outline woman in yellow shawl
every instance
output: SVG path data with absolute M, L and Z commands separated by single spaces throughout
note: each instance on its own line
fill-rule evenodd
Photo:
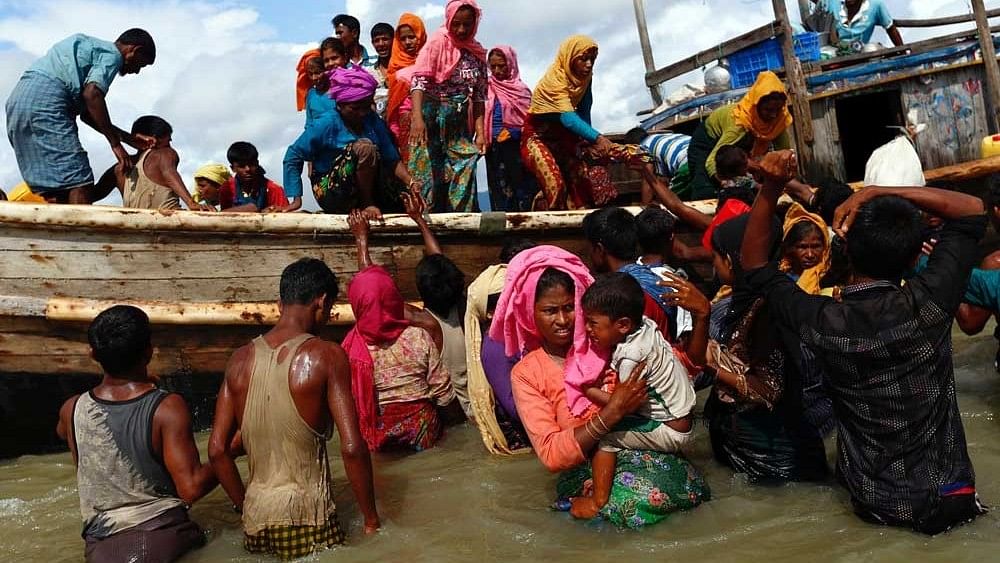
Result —
M 469 396 L 475 421 L 487 449 L 494 455 L 508 455 L 530 451 L 526 434 L 518 418 L 510 382 L 510 371 L 519 358 L 507 358 L 504 353 L 504 345 L 489 338 L 487 334 L 494 310 L 504 285 L 507 268 L 506 263 L 489 267 L 469 285 L 467 292 L 468 297 L 465 321 L 466 352 Z
M 558 210 L 586 208 L 609 203 L 618 195 L 603 164 L 611 162 L 650 162 L 650 157 L 635 145 L 616 145 L 591 126 L 593 68 L 598 54 L 597 42 L 587 36 L 576 35 L 564 40 L 553 63 L 533 91 L 529 112 L 522 133 L 521 154 L 525 167 L 534 174 L 541 188 L 533 204 L 533 210 Z
M 821 291 L 821 280 L 830 269 L 830 256 L 831 238 L 826 222 L 818 215 L 807 211 L 798 203 L 793 203 L 786 213 L 783 230 L 781 270 L 793 278 L 802 290 L 813 295 L 819 295 Z
M 793 120 L 787 108 L 788 96 L 784 83 L 772 72 L 766 71 L 760 73 L 752 87 L 737 104 L 725 106 L 716 110 L 695 129 L 688 151 L 688 162 L 692 176 L 691 183 L 692 199 L 705 199 L 718 197 L 719 182 L 715 177 L 716 171 L 715 157 L 720 147 L 734 145 L 744 149 L 755 160 L 772 150 L 790 149 L 790 140 L 788 129 Z

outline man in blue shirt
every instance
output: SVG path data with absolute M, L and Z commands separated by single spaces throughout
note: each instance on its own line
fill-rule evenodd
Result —
M 336 69 L 329 75 L 330 83 L 329 95 L 337 102 L 335 110 L 320 117 L 287 149 L 283 165 L 283 182 L 287 197 L 293 198 L 293 207 L 301 203 L 303 164 L 308 161 L 313 163 L 312 184 L 317 202 L 324 212 L 334 214 L 346 214 L 355 209 L 362 209 L 369 220 L 382 220 L 381 208 L 392 199 L 392 193 L 375 194 L 379 171 L 392 169 L 396 177 L 411 189 L 419 188 L 419 182 L 414 181 L 400 158 L 385 122 L 372 111 L 374 94 L 377 84 L 373 75 L 358 67 Z M 389 182 L 380 182 L 385 187 Z
M 347 51 L 348 57 L 348 63 L 352 63 L 358 66 L 368 68 L 374 67 L 378 59 L 377 57 L 370 57 L 365 47 L 359 43 L 360 29 L 360 23 L 358 19 L 353 16 L 345 14 L 339 14 L 332 21 L 334 28 L 335 36 L 342 41 Z
M 839 42 L 850 44 L 855 42 L 869 43 L 874 32 L 876 26 L 883 27 L 895 46 L 903 46 L 903 40 L 883 0 L 812 0 L 819 2 L 821 7 L 833 15 Z
M 34 193 L 65 203 L 90 204 L 107 196 L 107 190 L 96 190 L 87 154 L 80 142 L 76 119 L 78 115 L 87 124 L 105 136 L 121 168 L 127 173 L 133 164 L 122 143 L 126 143 L 141 151 L 155 144 L 155 139 L 132 135 L 111 123 L 105 98 L 112 82 L 119 75 L 138 74 L 143 67 L 153 64 L 157 52 L 152 37 L 144 30 L 135 28 L 125 32 L 113 43 L 80 34 L 73 35 L 56 44 L 23 74 L 6 103 L 7 131 L 23 179 Z

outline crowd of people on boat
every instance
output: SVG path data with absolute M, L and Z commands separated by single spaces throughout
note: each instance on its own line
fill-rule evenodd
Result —
M 131 29 L 112 44 L 78 34 L 60 43 L 24 74 L 7 103 L 9 133 L 29 195 L 51 202 L 92 203 L 117 186 L 127 207 L 287 213 L 301 208 L 305 167 L 320 208 L 345 215 L 356 242 L 357 270 L 345 292 L 356 322 L 340 345 L 317 336 L 341 293 L 339 276 L 320 260 L 306 257 L 285 267 L 277 289 L 280 317 L 274 327 L 233 353 L 219 391 L 206 463 L 200 459 L 187 406 L 179 396 L 160 390 L 148 369 L 155 345 L 146 313 L 122 304 L 98 314 L 87 331 L 91 352 L 105 374 L 98 387 L 65 401 L 57 431 L 67 441 L 76 464 L 87 561 L 173 560 L 207 541 L 187 509 L 220 484 L 241 515 L 246 550 L 290 560 L 346 541 L 335 507 L 327 445 L 336 429 L 342 462 L 367 535 L 380 529 L 372 452 L 431 450 L 454 424 L 475 425 L 490 455 L 531 454 L 558 476 L 554 507 L 580 519 L 602 518 L 622 527 L 640 528 L 711 499 L 709 484 L 688 457 L 694 442 L 699 391 L 714 460 L 757 483 L 830 481 L 825 439 L 837 431 L 836 474 L 859 518 L 934 535 L 982 515 L 955 392 L 950 326 L 977 333 L 1000 308 L 1000 255 L 991 255 L 975 268 L 988 218 L 1000 223 L 1000 188 L 992 190 L 989 205 L 974 196 L 922 186 L 896 187 L 891 178 L 856 192 L 840 182 L 803 183 L 789 141 L 788 93 L 778 76 L 764 71 L 739 103 L 716 110 L 691 136 L 632 130 L 623 144 L 612 143 L 589 124 L 596 43 L 585 36 L 570 36 L 533 92 L 520 81 L 515 50 L 505 45 L 487 51 L 475 40 L 482 13 L 474 0 L 450 0 L 442 28 L 429 35 L 413 13 L 371 28 L 374 57 L 358 42 L 360 23 L 349 15 L 334 18 L 335 34 L 299 61 L 298 102 L 308 122 L 284 158 L 283 187 L 269 179 L 251 142 L 236 142 L 227 150 L 228 163 L 200 167 L 193 196 L 179 176 L 169 123 L 156 115 L 139 118 L 128 133 L 111 124 L 103 98 L 116 74 L 136 73 L 156 59 L 151 36 Z M 476 211 L 475 166 L 485 153 L 494 208 L 514 211 L 590 208 L 580 233 L 590 247 L 586 260 L 561 248 L 512 238 L 471 283 L 438 242 L 427 216 L 429 211 Z M 372 223 L 396 208 L 410 217 L 424 239 L 424 256 L 414 272 L 421 305 L 406 303 L 392 273 L 375 262 L 368 249 Z M 95 184 L 77 135 L 76 115 L 106 135 L 118 162 Z M 605 164 L 628 163 L 643 177 L 645 208 L 637 215 L 610 204 L 616 197 Z M 696 284 L 686 264 L 711 263 L 717 280 Z M 680 225 L 703 234 L 699 245 L 687 245 L 674 236 Z M 684 200 L 719 197 L 712 216 Z M 236 460 L 245 455 L 250 472 L 241 476 Z

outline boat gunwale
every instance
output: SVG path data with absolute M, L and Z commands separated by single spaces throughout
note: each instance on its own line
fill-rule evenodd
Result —
M 346 215 L 330 215 L 315 213 L 226 213 L 179 210 L 162 210 L 80 205 L 35 204 L 14 202 L 0 202 L 0 227 L 35 228 L 57 227 L 101 231 L 205 232 L 224 234 L 301 235 L 341 235 L 352 236 Z M 428 223 L 436 234 L 460 234 L 493 235 L 579 229 L 586 215 L 593 209 L 566 211 L 507 213 L 500 212 L 431 214 Z M 408 216 L 400 214 L 386 214 L 384 222 L 372 223 L 372 235 L 418 235 L 420 231 Z M 715 200 L 688 202 L 703 212 L 714 212 Z M 628 207 L 634 213 L 641 211 L 641 207 Z

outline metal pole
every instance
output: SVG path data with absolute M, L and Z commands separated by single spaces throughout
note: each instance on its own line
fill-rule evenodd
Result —
M 798 0 L 798 4 L 800 12 L 800 17 L 803 22 L 810 14 L 812 10 L 812 4 L 811 0 Z
M 1000 125 L 1000 67 L 997 62 L 997 57 L 986 9 L 983 0 L 972 0 L 972 6 L 976 21 L 983 60 L 987 86 L 987 104 L 988 124 L 991 135 L 997 133 Z
M 637 27 L 642 51 L 645 68 L 647 74 L 656 70 L 649 37 L 647 24 L 645 15 L 644 0 L 633 0 Z M 650 94 L 655 106 L 659 106 L 663 101 L 658 85 L 649 86 Z
M 793 35 L 787 11 L 785 0 L 772 0 L 775 17 L 781 32 L 781 43 L 785 66 L 786 77 L 788 82 L 790 99 L 794 120 L 793 124 L 800 168 L 809 171 L 813 163 L 812 146 L 814 139 L 811 108 L 804 74 L 800 62 L 796 56 L 794 50 Z

